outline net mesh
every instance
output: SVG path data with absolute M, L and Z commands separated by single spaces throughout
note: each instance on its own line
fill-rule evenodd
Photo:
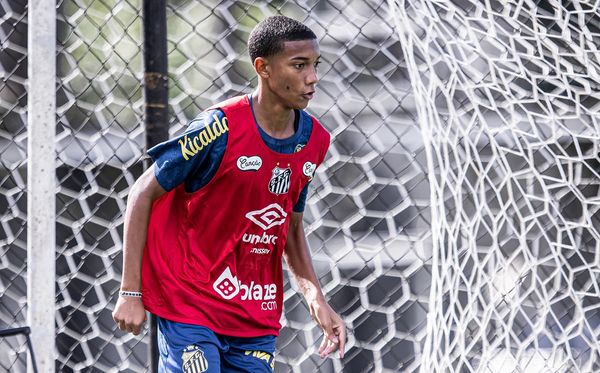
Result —
M 497 1 L 390 1 L 408 67 L 428 159 L 432 201 L 433 267 L 429 321 L 421 368 L 424 372 L 588 372 L 599 370 L 600 291 L 597 284 L 600 276 L 600 198 L 599 117 L 600 63 L 598 49 L 600 42 L 600 16 L 597 7 L 582 1 L 495 2 Z
M 65 0 L 58 3 L 57 35 L 58 39 L 57 74 L 57 190 L 56 197 L 57 211 L 56 236 L 57 258 L 56 266 L 57 296 L 57 359 L 56 370 L 62 372 L 88 371 L 93 372 L 140 372 L 147 369 L 149 359 L 146 332 L 142 338 L 119 332 L 111 316 L 120 282 L 122 259 L 122 225 L 128 191 L 143 170 L 141 159 L 144 153 L 143 100 L 142 80 L 143 74 L 141 1 L 75 1 Z
M 0 2 L 0 76 L 2 80 L 0 87 L 0 329 L 22 326 L 26 318 L 27 287 L 26 282 L 27 269 L 26 264 L 26 227 L 27 213 L 26 190 L 26 168 L 27 150 L 26 125 L 27 33 L 26 23 L 27 15 L 25 1 L 10 2 Z M 25 339 L 20 337 L 0 338 L 0 371 L 18 371 L 24 368 L 26 359 L 26 350 Z

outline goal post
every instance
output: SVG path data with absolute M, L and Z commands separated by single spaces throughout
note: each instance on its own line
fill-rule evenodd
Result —
M 56 164 L 55 158 L 56 106 L 55 96 L 56 82 L 56 3 L 51 0 L 28 2 L 28 86 L 27 181 L 27 323 L 31 330 L 31 339 L 33 346 L 29 355 L 27 371 L 34 372 L 36 366 L 42 371 L 50 372 L 55 370 L 55 263 L 56 257 L 54 249 L 56 212 L 55 194 L 56 186 L 55 176 Z
M 587 372 L 600 370 L 600 291 L 597 283 L 600 278 L 600 115 L 599 10 L 585 2 L 527 1 L 504 2 L 484 1 L 389 0 L 389 5 L 407 64 L 428 159 L 432 206 L 433 268 L 426 339 L 421 361 L 422 372 Z

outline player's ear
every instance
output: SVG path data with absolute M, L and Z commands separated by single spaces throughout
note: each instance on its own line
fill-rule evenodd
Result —
M 265 79 L 269 78 L 270 74 L 270 70 L 271 68 L 268 62 L 268 60 L 262 57 L 257 57 L 254 61 L 254 67 L 256 71 L 259 76 Z

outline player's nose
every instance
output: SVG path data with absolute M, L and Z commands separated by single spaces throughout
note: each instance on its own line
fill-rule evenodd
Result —
M 317 71 L 315 67 L 313 66 L 311 66 L 308 70 L 308 72 L 306 76 L 305 81 L 307 85 L 314 86 L 318 81 Z

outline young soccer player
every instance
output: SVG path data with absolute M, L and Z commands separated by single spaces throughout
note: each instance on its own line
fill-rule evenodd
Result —
M 258 88 L 253 94 L 234 98 L 215 105 L 198 116 L 182 135 L 148 150 L 155 163 L 138 180 L 131 189 L 125 216 L 123 273 L 120 294 L 113 315 L 120 329 L 138 335 L 145 320 L 145 309 L 157 316 L 161 372 L 270 372 L 273 368 L 273 356 L 283 304 L 282 255 L 285 259 L 308 304 L 311 315 L 325 334 L 319 352 L 322 358 L 337 350 L 343 358 L 346 333 L 344 322 L 326 302 L 314 271 L 302 223 L 302 217 L 308 186 L 318 166 L 324 159 L 331 137 L 318 121 L 304 111 L 315 92 L 320 54 L 316 36 L 308 27 L 288 17 L 276 16 L 261 21 L 251 33 L 248 43 L 250 56 L 258 77 Z

